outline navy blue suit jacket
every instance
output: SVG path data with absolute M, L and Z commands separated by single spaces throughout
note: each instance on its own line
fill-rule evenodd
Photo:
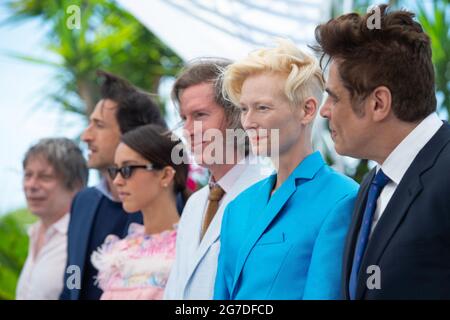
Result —
M 67 267 L 72 266 L 78 267 L 80 272 L 77 276 L 80 276 L 81 288 L 68 288 L 68 278 L 77 273 L 67 272 L 71 270 L 66 268 L 63 290 L 59 299 L 70 300 L 77 300 L 83 297 L 90 299 L 100 298 L 101 292 L 93 283 L 95 279 L 85 279 L 85 268 L 92 252 L 88 248 L 95 248 L 101 245 L 108 234 L 115 234 L 122 238 L 127 234 L 129 224 L 132 222 L 143 223 L 141 213 L 129 214 L 121 209 L 123 214 L 107 214 L 108 219 L 102 218 L 102 221 L 96 221 L 96 217 L 99 216 L 102 200 L 109 201 L 96 187 L 90 187 L 79 192 L 75 197 L 72 203 L 71 212 L 71 217 L 68 232 L 68 249 Z M 86 292 L 86 290 L 94 291 L 96 292 Z M 83 287 L 87 283 L 89 284 Z
M 418 154 L 406 172 L 381 217 L 371 237 L 361 264 L 356 293 L 356 299 L 450 299 L 450 125 L 444 124 Z M 375 168 L 367 176 L 361 185 L 346 242 L 343 266 L 343 282 L 342 291 L 345 298 L 349 298 L 349 281 L 356 242 L 363 214 L 369 187 L 375 173 Z M 368 286 L 367 282 L 374 284 L 376 279 L 378 273 L 380 288 Z M 373 267 L 368 269 L 369 265 L 379 267 L 378 271 Z

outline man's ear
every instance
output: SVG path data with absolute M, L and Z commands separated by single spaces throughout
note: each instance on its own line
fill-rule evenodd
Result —
M 371 112 L 372 118 L 376 123 L 382 121 L 388 117 L 392 109 L 392 97 L 390 89 L 385 86 L 379 86 L 369 95 L 368 100 L 368 108 Z
M 301 120 L 301 123 L 305 125 L 308 124 L 312 123 L 314 120 L 319 107 L 318 102 L 314 97 L 308 97 L 303 103 L 301 107 L 302 108 L 302 112 L 301 112 L 303 116 Z
M 161 174 L 160 183 L 161 187 L 168 187 L 170 184 L 174 179 L 176 171 L 170 166 L 166 166 L 161 170 Z

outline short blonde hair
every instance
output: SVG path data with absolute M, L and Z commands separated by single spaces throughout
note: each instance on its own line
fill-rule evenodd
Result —
M 223 92 L 224 96 L 236 105 L 239 105 L 240 96 L 243 83 L 248 77 L 259 73 L 270 72 L 286 75 L 286 82 L 284 88 L 284 93 L 292 105 L 296 106 L 303 102 L 307 97 L 315 97 L 320 105 L 325 87 L 323 74 L 318 61 L 314 56 L 305 53 L 296 47 L 292 41 L 285 39 L 278 39 L 278 46 L 274 48 L 266 48 L 257 50 L 250 53 L 247 57 L 228 66 L 223 71 Z

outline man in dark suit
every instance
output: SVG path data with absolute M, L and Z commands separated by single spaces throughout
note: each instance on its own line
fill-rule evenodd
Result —
M 347 299 L 450 299 L 450 126 L 439 119 L 436 113 L 434 72 L 431 57 L 430 39 L 409 11 L 391 11 L 384 5 L 375 8 L 366 15 L 348 14 L 332 20 L 316 28 L 317 50 L 331 61 L 327 86 L 328 97 L 321 111 L 321 115 L 329 120 L 330 130 L 338 153 L 356 158 L 373 160 L 378 164 L 364 179 L 361 185 L 345 247 L 342 286 L 343 297 Z
M 89 120 L 89 124 L 81 136 L 82 140 L 87 143 L 89 150 L 88 167 L 99 170 L 102 177 L 99 185 L 84 189 L 76 195 L 72 204 L 68 235 L 68 259 L 64 282 L 64 288 L 60 298 L 73 300 L 84 299 L 95 300 L 101 296 L 102 292 L 95 284 L 95 278 L 97 271 L 91 263 L 91 255 L 104 241 L 107 235 L 114 234 L 122 238 L 128 233 L 128 225 L 132 222 L 142 223 L 142 213 L 128 214 L 122 209 L 122 205 L 118 199 L 116 190 L 106 171 L 114 162 L 114 154 L 122 134 L 139 126 L 151 123 L 166 125 L 157 106 L 146 93 L 139 90 L 123 79 L 105 72 L 98 73 L 104 79 L 101 89 L 102 98 L 97 104 Z

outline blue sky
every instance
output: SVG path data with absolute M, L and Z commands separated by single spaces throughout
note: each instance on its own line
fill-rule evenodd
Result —
M 51 67 L 43 66 L 25 62 L 6 56 L 5 52 L 14 52 L 41 57 L 48 57 L 49 53 L 45 49 L 42 23 L 38 21 L 31 21 L 26 23 L 20 23 L 0 27 L 0 110 L 1 114 L 0 121 L 0 179 L 2 185 L 0 195 L 0 215 L 11 210 L 24 207 L 25 203 L 21 186 L 22 169 L 21 164 L 24 153 L 31 145 L 41 138 L 52 136 L 62 136 L 73 138 L 77 136 L 85 125 L 84 119 L 81 117 L 59 112 L 46 97 L 47 93 L 51 91 L 54 71 Z M 4 20 L 9 14 L 0 5 L 0 21 Z

